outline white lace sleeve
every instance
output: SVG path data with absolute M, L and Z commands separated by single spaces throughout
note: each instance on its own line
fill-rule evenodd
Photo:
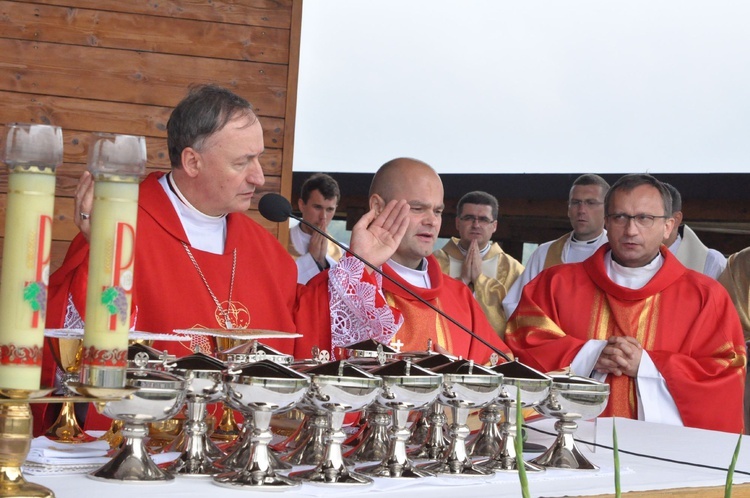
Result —
M 84 322 L 75 305 L 71 294 L 68 294 L 68 303 L 67 307 L 64 321 L 63 328 L 68 329 L 84 329 Z
M 370 338 L 387 345 L 403 323 L 403 316 L 388 305 L 382 293 L 382 277 L 375 273 L 375 284 L 363 279 L 365 268 L 364 264 L 356 258 L 346 254 L 335 268 L 330 269 L 328 284 L 331 322 L 331 343 L 333 348 L 347 346 Z
M 65 317 L 63 325 L 63 328 L 68 329 L 83 329 L 85 324 L 73 301 L 72 295 L 68 293 L 68 303 Z M 129 330 L 134 331 L 137 320 L 138 308 L 135 306 L 131 316 L 131 326 Z

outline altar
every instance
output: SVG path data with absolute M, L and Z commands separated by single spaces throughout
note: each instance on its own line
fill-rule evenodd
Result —
M 637 492 L 626 496 L 654 496 L 660 490 L 679 490 L 679 496 L 724 496 L 724 484 L 737 440 L 738 435 L 706 430 L 677 427 L 617 418 L 616 424 L 620 458 L 621 487 L 623 494 Z M 520 497 L 521 491 L 517 474 L 500 472 L 490 477 L 432 477 L 408 480 L 376 478 L 374 484 L 367 486 L 350 486 L 305 484 L 282 493 L 286 495 L 318 497 L 355 496 L 380 497 L 400 497 L 409 494 L 415 496 L 429 494 L 430 498 L 455 498 L 457 493 L 475 497 Z M 600 418 L 595 421 L 581 422 L 576 436 L 579 448 L 600 470 L 592 471 L 551 469 L 544 472 L 528 474 L 530 495 L 547 497 L 614 495 L 614 467 L 612 447 L 612 418 Z M 134 495 L 184 498 L 212 496 L 270 496 L 278 493 L 246 488 L 238 490 L 228 489 L 214 485 L 211 479 L 179 476 L 172 482 L 164 484 L 128 484 L 95 481 L 83 475 L 27 475 L 27 480 L 41 484 L 51 489 L 58 498 L 78 498 L 82 496 L 106 496 L 110 498 L 128 498 Z M 750 436 L 744 436 L 734 475 L 734 497 L 750 496 Z M 545 419 L 529 423 L 528 440 L 548 446 L 554 441 L 554 421 Z

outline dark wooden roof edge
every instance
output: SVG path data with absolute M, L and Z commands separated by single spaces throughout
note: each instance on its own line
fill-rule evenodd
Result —
M 566 199 L 571 185 L 580 174 L 508 174 L 499 173 L 495 174 L 442 174 L 446 199 L 459 198 L 467 192 L 474 190 L 483 190 L 501 198 Z M 683 174 L 667 173 L 653 173 L 657 178 L 671 184 L 679 190 L 685 201 L 692 199 L 711 199 L 748 200 L 747 187 L 750 183 L 750 173 L 687 173 Z M 374 173 L 330 173 L 339 183 L 343 196 L 366 196 Z M 296 198 L 303 183 L 313 172 L 293 172 L 292 196 Z M 603 178 L 612 185 L 622 174 L 601 174 Z

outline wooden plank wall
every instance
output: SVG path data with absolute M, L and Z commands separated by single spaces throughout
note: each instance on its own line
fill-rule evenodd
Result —
M 169 162 L 166 146 L 166 124 L 172 108 L 185 94 L 192 83 L 215 83 L 229 88 L 251 101 L 263 125 L 266 151 L 261 160 L 267 180 L 260 192 L 276 191 L 288 197 L 291 191 L 293 139 L 302 0 L 58 0 L 12 1 L 0 0 L 0 123 L 21 122 L 53 124 L 64 128 L 64 165 L 58 169 L 51 271 L 60 265 L 70 240 L 79 232 L 73 221 L 73 196 L 79 175 L 85 170 L 90 132 L 104 132 L 143 135 L 147 141 L 149 170 L 168 170 Z M 8 172 L 3 164 L 0 185 L 0 243 L 4 234 Z M 285 242 L 286 230 L 279 231 L 279 225 L 264 221 L 253 208 L 248 214 Z

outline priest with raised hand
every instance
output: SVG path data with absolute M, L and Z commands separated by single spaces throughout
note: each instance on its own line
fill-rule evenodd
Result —
M 494 352 L 482 340 L 509 355 L 509 350 L 493 329 L 471 291 L 465 284 L 444 274 L 432 253 L 441 225 L 444 206 L 442 181 L 434 169 L 424 162 L 410 158 L 398 158 L 387 162 L 378 169 L 371 183 L 368 216 L 374 216 L 386 212 L 394 202 L 405 202 L 409 207 L 407 228 L 398 245 L 382 267 L 382 271 L 398 283 L 382 278 L 382 289 L 390 309 L 377 320 L 366 314 L 357 316 L 351 313 L 351 303 L 344 300 L 331 300 L 331 327 L 330 346 L 334 349 L 372 338 L 404 351 L 425 351 L 430 340 L 438 351 L 486 363 Z M 381 277 L 350 255 L 345 255 L 329 276 L 329 288 L 348 299 L 355 293 L 355 300 L 367 300 L 376 297 L 374 290 L 380 286 Z M 418 296 L 471 330 L 480 340 L 460 328 L 412 295 Z M 370 234 L 360 229 L 361 219 L 352 234 L 352 248 L 366 246 L 359 238 Z M 393 318 L 404 322 L 394 335 L 392 326 L 385 327 Z M 321 347 L 327 346 L 321 334 Z
M 739 433 L 743 431 L 743 394 L 746 364 L 746 351 L 739 319 L 727 292 L 713 279 L 684 267 L 662 243 L 674 227 L 670 195 L 662 183 L 649 175 L 636 174 L 623 176 L 610 188 L 605 200 L 607 237 L 609 242 L 588 259 L 580 263 L 555 266 L 544 271 L 524 288 L 520 302 L 508 325 L 505 339 L 520 361 L 543 372 L 569 367 L 575 374 L 597 378 L 610 384 L 610 398 L 603 415 L 625 417 L 653 422 Z

